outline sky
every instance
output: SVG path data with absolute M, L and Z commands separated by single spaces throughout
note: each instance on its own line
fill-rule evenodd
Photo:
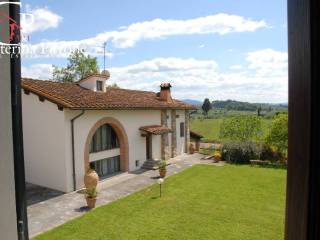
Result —
M 172 86 L 172 95 L 176 98 L 202 100 L 207 97 L 212 100 L 223 100 L 230 99 L 253 102 L 286 103 L 288 98 L 287 53 L 287 19 L 286 0 L 188 0 L 143 0 L 131 1 L 127 0 L 107 1 L 103 0 L 85 1 L 30 0 L 22 2 L 22 12 L 28 14 L 22 20 L 22 31 L 24 36 L 22 60 L 22 76 L 40 79 L 52 79 L 52 64 L 61 67 L 66 66 L 68 54 L 78 47 L 83 48 L 91 55 L 97 57 L 100 68 L 103 71 L 103 43 L 107 42 L 107 51 L 106 68 L 111 72 L 110 84 L 116 83 L 123 88 L 158 91 L 161 82 L 170 82 Z

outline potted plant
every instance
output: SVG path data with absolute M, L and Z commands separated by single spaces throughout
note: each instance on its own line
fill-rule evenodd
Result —
M 189 146 L 189 154 L 194 154 L 195 150 L 195 148 L 193 144 L 191 143 Z
M 87 188 L 85 194 L 88 208 L 93 209 L 91 208 L 95 208 L 95 206 L 97 198 L 97 191 L 96 187 L 92 187 L 94 188 Z
M 214 160 L 217 162 L 221 161 L 221 152 L 217 150 L 213 153 Z
M 165 160 L 161 160 L 159 163 L 158 168 L 159 166 L 159 174 L 161 178 L 164 178 L 166 175 L 166 170 L 167 164 Z

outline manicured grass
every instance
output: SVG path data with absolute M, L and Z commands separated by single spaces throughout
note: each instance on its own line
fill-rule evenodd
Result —
M 218 118 L 220 119 L 192 119 L 191 122 L 191 130 L 196 132 L 204 136 L 203 141 L 214 142 L 223 142 L 227 140 L 225 139 L 220 138 L 220 126 L 223 120 L 223 118 Z M 262 128 L 264 135 L 266 135 L 271 124 L 272 120 L 270 119 L 265 119 L 263 118 L 261 122 L 262 124 Z
M 44 234 L 34 239 L 37 240 L 109 240 L 121 239 L 125 240 L 136 239 L 187 239 L 242 240 L 277 240 L 283 239 L 284 229 L 285 185 L 286 171 L 278 169 L 268 169 L 245 166 L 229 166 L 219 167 L 204 165 L 196 165 L 181 173 L 166 179 L 163 198 L 159 198 L 159 186 L 155 185 L 105 206 L 99 208 L 81 217 Z
M 203 141 L 221 141 L 224 139 L 220 139 L 220 126 L 223 120 L 224 119 L 192 119 L 191 122 L 190 128 L 191 130 L 204 136 Z

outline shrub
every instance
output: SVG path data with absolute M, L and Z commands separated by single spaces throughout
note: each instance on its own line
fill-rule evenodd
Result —
M 213 154 L 213 156 L 216 161 L 220 161 L 221 159 L 221 154 L 220 150 L 215 150 Z
M 246 164 L 250 163 L 250 160 L 257 159 L 258 159 L 261 151 L 259 146 L 255 143 L 251 142 L 230 142 L 223 145 L 222 150 L 222 159 L 230 163 L 242 164 Z
M 279 161 L 279 160 L 283 159 L 283 154 L 280 152 L 276 151 L 276 149 L 275 149 L 270 146 L 266 144 L 262 146 L 260 158 L 262 160 L 269 160 L 273 162 Z
M 161 160 L 158 165 L 160 171 L 165 171 L 167 166 L 167 164 L 165 160 Z
M 254 139 L 258 139 L 262 134 L 261 122 L 261 118 L 256 116 L 250 115 L 239 115 L 239 116 L 227 118 L 224 119 L 220 127 L 220 137 L 226 139 L 228 139 L 232 141 L 246 141 L 246 142 L 250 141 Z
M 271 146 L 277 149 L 277 151 L 283 153 L 283 155 L 286 155 L 288 147 L 288 114 L 278 114 L 278 115 L 274 117 L 271 128 L 266 138 L 266 143 Z
M 93 199 L 97 197 L 98 194 L 97 191 L 96 187 L 92 187 L 94 188 L 90 188 L 86 189 L 85 194 L 86 197 L 89 198 Z

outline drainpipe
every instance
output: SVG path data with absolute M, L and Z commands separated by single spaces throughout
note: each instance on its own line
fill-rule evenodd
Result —
M 82 116 L 85 112 L 85 110 L 82 110 L 82 112 L 73 118 L 71 120 L 71 128 L 72 144 L 72 163 L 73 179 L 73 190 L 76 191 L 76 178 L 75 161 L 75 150 L 74 141 L 75 143 L 74 136 L 74 121 L 78 118 Z

